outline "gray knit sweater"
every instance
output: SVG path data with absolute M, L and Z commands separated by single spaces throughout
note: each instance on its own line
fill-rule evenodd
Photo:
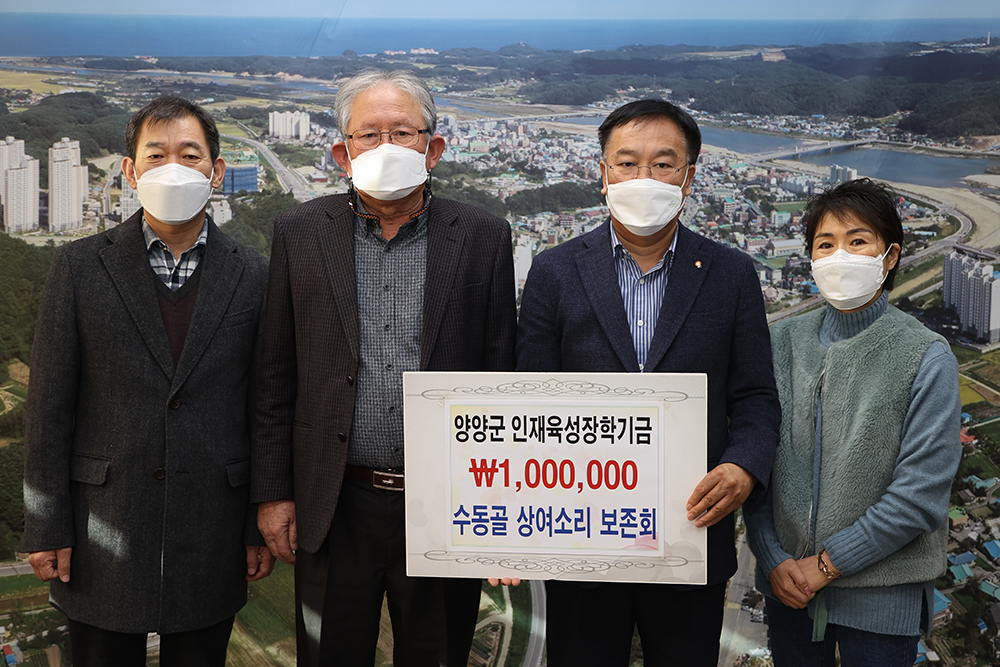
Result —
M 749 543 L 758 559 L 758 587 L 772 597 L 766 574 L 784 559 L 814 554 L 824 547 L 843 576 L 824 592 L 830 622 L 884 634 L 917 635 L 924 603 L 932 595 L 933 578 L 944 568 L 943 530 L 951 482 L 960 456 L 957 363 L 943 339 L 923 329 L 914 319 L 888 307 L 885 294 L 874 305 L 853 314 L 831 308 L 784 322 L 774 330 L 776 375 L 784 366 L 787 381 L 781 396 L 785 422 L 778 457 L 786 456 L 785 465 L 776 463 L 771 495 L 754 511 L 747 513 Z M 795 395 L 789 389 L 797 384 L 799 394 L 824 371 L 825 384 L 809 396 Z M 872 392 L 863 391 L 874 383 L 883 388 L 884 404 L 870 406 Z M 791 471 L 806 488 L 788 491 Z M 792 354 L 819 355 L 803 364 L 788 357 Z M 827 438 L 867 443 L 860 447 L 846 447 Z M 848 379 L 860 383 L 853 394 Z M 867 410 L 865 418 L 850 419 Z M 809 341 L 801 339 L 807 329 Z

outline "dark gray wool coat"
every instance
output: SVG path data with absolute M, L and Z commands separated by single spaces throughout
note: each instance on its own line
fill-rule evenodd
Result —
M 261 543 L 253 512 L 248 512 L 250 396 L 267 280 L 267 260 L 233 241 L 210 222 L 193 317 L 176 371 L 168 342 L 142 232 L 141 211 L 117 228 L 58 248 L 46 282 L 37 323 L 27 406 L 25 469 L 25 530 L 19 550 L 29 553 L 73 546 L 70 583 L 52 582 L 50 600 L 74 620 L 119 632 L 179 632 L 207 627 L 235 614 L 246 602 L 246 543 Z

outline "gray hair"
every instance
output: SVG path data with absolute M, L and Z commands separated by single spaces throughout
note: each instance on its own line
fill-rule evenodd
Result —
M 401 69 L 388 72 L 374 68 L 368 68 L 359 72 L 338 88 L 334 110 L 339 131 L 346 137 L 353 102 L 358 95 L 379 86 L 386 85 L 396 88 L 410 95 L 420 106 L 425 126 L 432 135 L 435 131 L 437 118 L 435 104 L 429 89 L 423 81 L 410 71 Z

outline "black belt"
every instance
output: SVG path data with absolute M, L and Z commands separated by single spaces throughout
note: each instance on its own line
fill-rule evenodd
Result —
M 402 471 L 387 470 L 385 471 L 376 470 L 350 465 L 346 465 L 345 472 L 350 477 L 370 484 L 376 488 L 387 490 L 400 491 L 404 491 L 404 475 Z

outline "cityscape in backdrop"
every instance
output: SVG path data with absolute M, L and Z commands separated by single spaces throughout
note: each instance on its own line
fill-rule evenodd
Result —
M 7 664 L 65 665 L 64 618 L 47 604 L 46 588 L 14 554 L 21 523 L 20 466 L 33 325 L 38 296 L 54 246 L 113 227 L 139 209 L 138 197 L 121 176 L 124 124 L 130 114 L 154 96 L 177 93 L 210 109 L 222 133 L 227 176 L 210 203 L 210 215 L 228 234 L 268 256 L 273 215 L 302 201 L 347 190 L 346 175 L 333 160 L 329 148 L 341 138 L 331 113 L 338 82 L 367 66 L 414 69 L 433 89 L 447 151 L 431 177 L 435 195 L 469 202 L 510 220 L 518 294 L 537 253 L 600 225 L 608 214 L 600 189 L 598 126 L 609 111 L 629 101 L 656 96 L 688 108 L 702 128 L 704 145 L 682 223 L 753 258 L 771 322 L 821 305 L 803 240 L 802 209 L 809 196 L 834 183 L 867 175 L 892 184 L 905 227 L 904 260 L 890 300 L 948 338 L 961 365 L 963 459 L 953 487 L 947 572 L 938 581 L 932 636 L 921 643 L 920 662 L 945 665 L 997 665 L 1000 601 L 1000 311 L 1000 18 L 937 20 L 899 17 L 852 29 L 838 21 L 765 21 L 741 33 L 731 23 L 689 18 L 686 27 L 702 46 L 682 46 L 682 37 L 657 41 L 637 23 L 613 27 L 642 37 L 605 44 L 595 25 L 529 42 L 517 21 L 499 22 L 477 46 L 452 28 L 451 43 L 430 30 L 423 41 L 402 28 L 374 37 L 360 28 L 356 43 L 339 36 L 362 18 L 293 19 L 272 37 L 261 18 L 227 22 L 232 41 L 188 55 L 175 45 L 138 50 L 93 38 L 112 29 L 124 34 L 143 22 L 160 25 L 152 44 L 195 23 L 193 17 L 107 17 L 0 13 L 21 39 L 0 46 L 0 505 L 0 641 Z M 475 665 L 539 665 L 545 661 L 537 603 L 543 588 L 536 582 L 516 588 L 484 588 L 473 659 Z M 290 568 L 279 568 L 275 575 L 251 586 L 250 602 L 239 615 L 230 646 L 230 665 L 294 665 L 294 620 Z M 760 593 L 753 590 L 753 559 L 739 530 L 740 567 L 728 593 L 720 666 L 770 664 Z M 71 31 L 74 36 L 23 47 L 30 30 Z M 391 630 L 384 620 L 378 662 L 391 665 Z M 150 660 L 155 665 L 158 638 L 150 636 Z M 315 38 L 305 47 L 301 36 L 310 29 Z M 96 26 L 85 41 L 79 26 Z M 491 21 L 466 19 L 485 29 Z

